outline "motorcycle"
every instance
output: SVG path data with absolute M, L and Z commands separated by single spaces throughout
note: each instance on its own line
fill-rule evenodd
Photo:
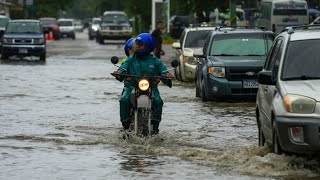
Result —
M 160 79 L 168 79 L 161 76 L 141 76 L 126 74 L 118 74 L 117 76 L 128 78 L 133 81 L 135 85 L 134 91 L 131 98 L 132 106 L 131 115 L 130 113 L 131 118 L 131 122 L 130 126 L 129 131 L 134 133 L 136 136 L 143 137 L 147 137 L 152 135 L 153 128 L 151 123 L 152 113 L 152 98 L 153 94 L 152 93 L 151 84 L 155 82 L 159 82 Z M 113 56 L 111 59 L 112 64 L 120 68 L 120 67 L 116 65 L 119 61 L 118 57 Z M 179 65 L 177 60 L 172 60 L 171 65 L 174 69 Z M 117 75 L 113 73 L 110 74 L 114 76 Z M 125 69 L 122 70 L 126 71 Z

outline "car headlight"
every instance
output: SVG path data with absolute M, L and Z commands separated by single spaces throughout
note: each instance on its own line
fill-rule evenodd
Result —
M 184 57 L 184 62 L 187 62 L 189 64 L 196 65 L 197 63 L 196 57 L 195 59 L 193 56 L 184 56 L 183 59 Z
M 209 67 L 208 70 L 208 74 L 211 74 L 216 77 L 221 78 L 225 77 L 225 67 Z
M 13 39 L 11 38 L 3 38 L 3 43 L 13 43 Z
M 142 79 L 140 80 L 138 85 L 140 90 L 143 91 L 144 91 L 148 90 L 150 85 L 148 80 L 144 79 Z
M 92 28 L 95 32 L 96 30 L 97 32 L 98 28 L 97 26 L 93 26 Z
M 43 44 L 44 43 L 44 39 L 42 38 L 38 39 L 34 39 L 34 44 Z
M 292 113 L 309 114 L 313 113 L 315 109 L 316 103 L 316 102 L 314 99 L 303 96 L 295 95 L 288 95 L 284 96 L 284 104 L 287 111 L 288 112 Z

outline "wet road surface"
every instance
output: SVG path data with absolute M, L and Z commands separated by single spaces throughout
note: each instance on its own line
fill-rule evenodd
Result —
M 164 101 L 163 118 L 160 128 L 160 135 L 146 140 L 135 138 L 125 141 L 120 138 L 119 100 L 123 85 L 110 75 L 116 68 L 111 64 L 110 59 L 114 55 L 124 59 L 124 54 L 122 50 L 124 42 L 120 41 L 107 42 L 103 45 L 99 45 L 93 41 L 89 41 L 86 34 L 77 34 L 77 40 L 66 39 L 48 43 L 48 57 L 46 63 L 41 63 L 27 58 L 22 60 L 16 59 L 2 61 L 0 67 L 0 179 L 315 179 L 319 178 L 320 170 L 319 161 L 302 157 L 273 155 L 267 147 L 261 148 L 257 146 L 257 129 L 254 110 L 254 102 L 238 102 L 234 103 L 214 102 L 203 103 L 200 99 L 195 97 L 195 86 L 191 83 L 182 83 L 175 81 L 172 89 L 161 84 L 160 88 L 161 95 Z M 163 59 L 168 66 L 173 53 L 170 46 L 165 46 L 166 55 Z

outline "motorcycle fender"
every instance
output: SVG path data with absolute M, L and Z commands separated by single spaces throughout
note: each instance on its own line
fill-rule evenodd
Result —
M 150 108 L 150 110 L 152 105 L 151 100 L 149 97 L 150 96 L 145 95 L 142 95 L 138 97 L 137 100 L 137 107 L 140 108 Z

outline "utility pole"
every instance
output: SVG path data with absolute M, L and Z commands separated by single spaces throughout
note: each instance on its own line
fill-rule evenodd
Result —
M 233 26 L 237 26 L 237 22 L 236 9 L 236 0 L 229 0 L 230 6 L 229 4 L 230 8 L 229 7 L 230 11 L 230 25 Z

